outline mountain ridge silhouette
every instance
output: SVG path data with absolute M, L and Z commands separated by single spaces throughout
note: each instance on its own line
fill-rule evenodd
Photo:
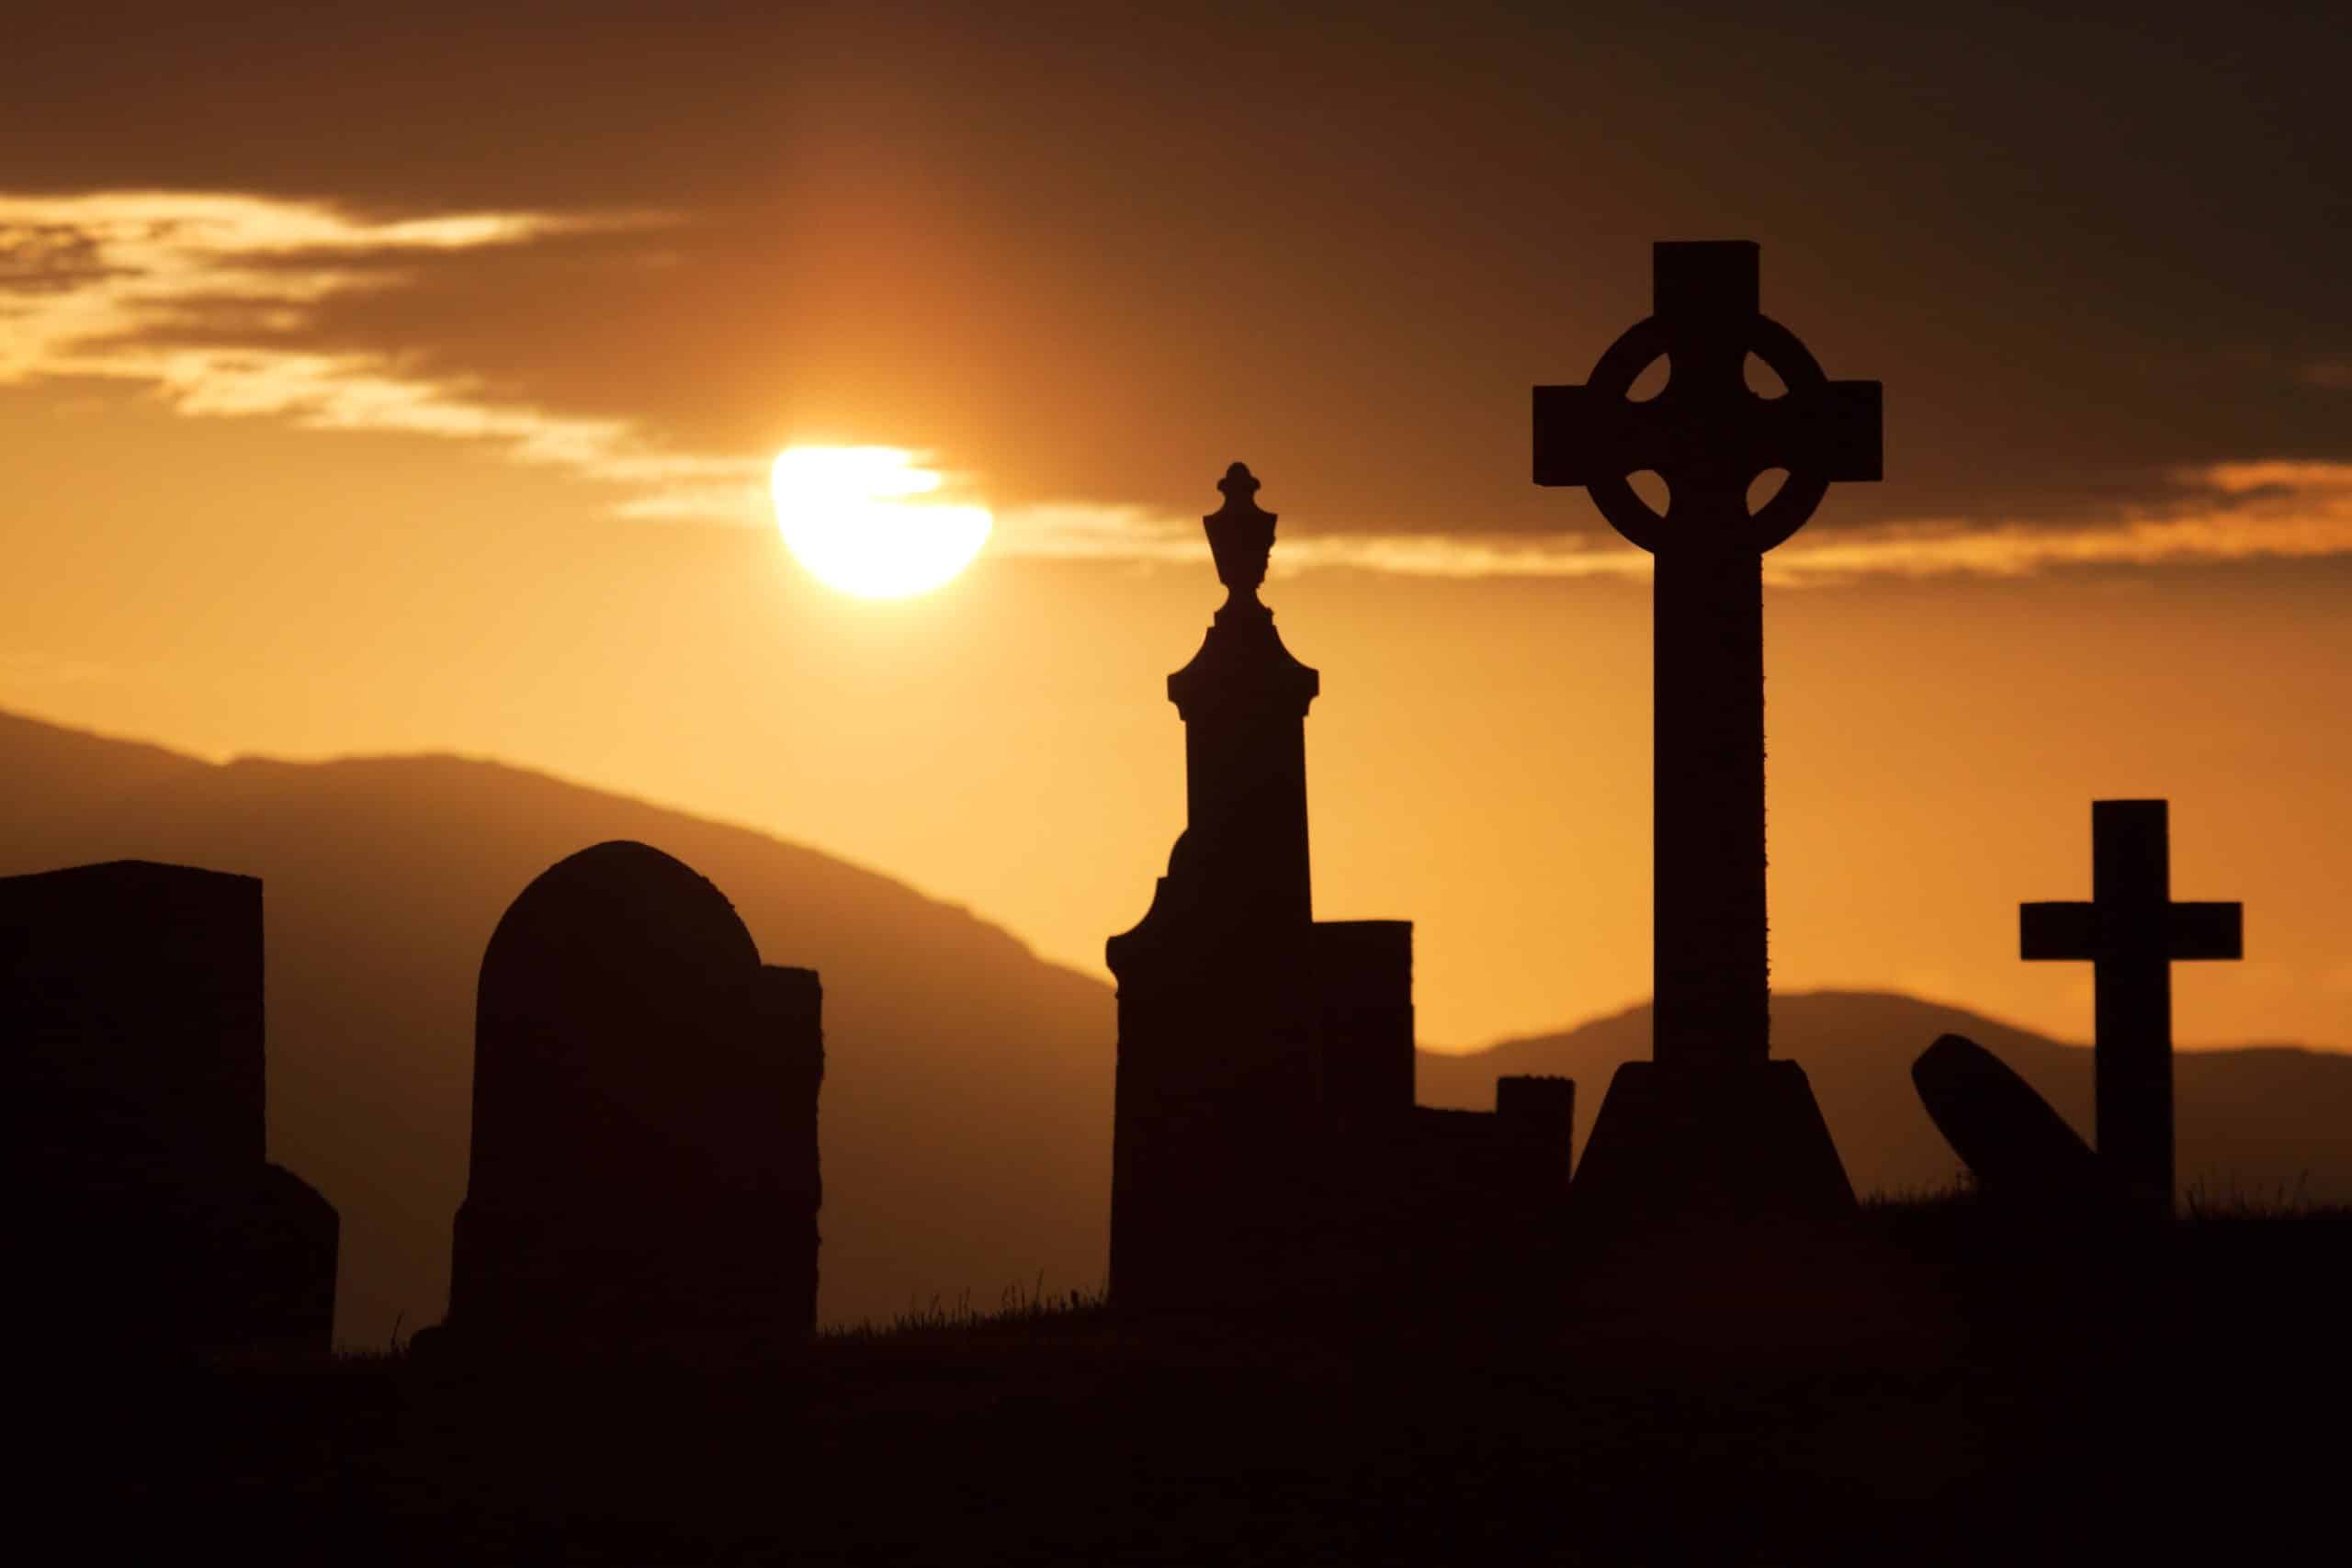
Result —
M 824 987 L 829 1072 L 820 1106 L 826 1182 L 823 1310 L 831 1321 L 885 1314 L 967 1287 L 983 1302 L 1016 1281 L 1098 1287 L 1106 1248 L 1113 1001 L 1106 984 L 1041 960 L 1008 932 L 877 874 L 757 832 L 492 761 L 438 756 L 219 763 L 0 714 L 0 773 L 13 809 L 0 824 L 0 874 L 127 857 L 237 869 L 264 878 L 270 1157 L 314 1177 L 345 1221 L 337 1337 L 368 1345 L 439 1317 L 446 1296 L 451 1221 L 466 1179 L 476 975 L 492 930 L 515 895 L 555 861 L 605 839 L 641 839 L 686 862 L 730 897 L 767 961 L 818 968 Z
M 1773 995 L 1773 1054 L 1804 1066 L 1857 1190 L 1901 1195 L 1945 1187 L 1960 1175 L 1959 1163 L 1925 1112 L 1907 1075 L 1911 1061 L 1942 1032 L 1961 1033 L 1993 1052 L 2034 1087 L 2087 1140 L 2093 1136 L 2093 1056 L 2089 1045 L 2063 1043 L 1963 1008 L 1891 991 L 1834 989 Z M 2179 1176 L 2184 1190 L 2202 1199 L 2299 1197 L 2308 1201 L 2352 1202 L 2352 1054 L 2300 1045 L 2267 1043 L 2175 1053 Z M 1419 1097 L 1424 1104 L 1476 1109 L 1492 1105 L 1493 1078 L 1507 1074 L 1551 1072 L 1577 1080 L 1576 1147 L 1580 1156 L 1601 1093 L 1617 1064 L 1647 1054 L 1651 1008 L 1645 1001 L 1566 1031 L 1504 1041 L 1475 1053 L 1419 1057 Z
M 294 761 L 243 755 L 221 763 L 0 712 L 0 773 L 12 810 L 0 820 L 0 875 L 122 857 L 164 860 L 254 874 L 265 880 L 270 1154 L 321 1189 L 344 1215 L 337 1337 L 368 1346 L 438 1318 L 446 1295 L 452 1216 L 465 1186 L 476 973 L 495 921 L 535 875 L 577 850 L 612 838 L 640 839 L 691 864 L 732 899 L 767 961 L 818 968 L 824 983 L 828 1074 L 819 1113 L 825 1182 L 820 1317 L 839 1324 L 969 1292 L 983 1305 L 1014 1284 L 1057 1291 L 1100 1286 L 1106 1258 L 1115 1002 L 1104 981 L 1042 959 L 1002 928 L 881 874 L 774 836 L 492 760 L 436 754 Z M 1910 1089 L 1908 1064 L 1939 1032 L 1956 1028 L 2003 1056 L 2088 1134 L 2090 1054 L 1979 1016 L 1892 993 L 1818 991 L 1775 998 L 1776 1053 L 1804 1063 L 1860 1190 L 1939 1186 L 1957 1168 Z M 2290 1190 L 2309 1170 L 2306 1197 L 2352 1201 L 2352 1055 L 2278 1046 L 2180 1055 L 2182 1179 L 2220 1166 L 2249 1190 Z M 1499 1073 L 1564 1073 L 1578 1080 L 1578 1151 L 1616 1062 L 1647 1055 L 1647 1004 L 1557 1032 L 1418 1057 L 1421 1103 L 1486 1108 Z

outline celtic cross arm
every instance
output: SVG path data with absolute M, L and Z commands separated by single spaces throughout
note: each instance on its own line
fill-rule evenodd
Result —
M 1882 388 L 1876 381 L 1830 380 L 1795 334 L 1757 310 L 1756 246 L 1735 242 L 1658 245 L 1656 261 L 1657 312 L 1626 331 L 1601 356 L 1584 385 L 1534 388 L 1533 477 L 1539 485 L 1585 487 L 1611 525 L 1645 550 L 1659 547 L 1668 520 L 1633 491 L 1627 477 L 1648 469 L 1661 475 L 1674 497 L 1668 509 L 1678 537 L 1694 528 L 1739 529 L 1742 541 L 1761 552 L 1777 547 L 1807 521 L 1833 482 L 1877 480 L 1882 475 Z M 1778 397 L 1760 396 L 1747 385 L 1742 367 L 1751 355 L 1778 374 L 1787 390 Z M 1777 468 L 1789 476 L 1777 493 L 1750 517 L 1745 499 L 1755 478 Z M 1636 401 L 1628 395 L 1642 373 L 1663 357 L 1668 366 L 1667 386 L 1653 398 Z

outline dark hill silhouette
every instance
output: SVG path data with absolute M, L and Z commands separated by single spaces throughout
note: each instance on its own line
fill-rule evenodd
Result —
M 2089 1047 L 2064 1044 L 1957 1008 L 1893 993 L 1819 991 L 1772 998 L 1773 1051 L 1803 1061 L 1857 1191 L 1900 1194 L 1943 1187 L 1958 1176 L 1960 1164 L 1928 1119 L 1909 1079 L 1910 1063 L 1939 1035 L 1957 1032 L 1986 1047 L 2022 1077 L 2087 1139 L 2092 1134 L 2093 1064 Z M 2182 1052 L 2177 1057 L 2179 1177 L 2185 1188 L 2227 1197 L 2301 1197 L 2312 1201 L 2352 1201 L 2352 1055 L 2288 1046 Z M 1606 1085 L 1619 1062 L 1643 1058 L 1650 1047 L 1651 1010 L 1645 1004 L 1558 1034 L 1507 1042 L 1471 1055 L 1420 1056 L 1419 1098 L 1426 1105 L 1488 1106 L 1498 1074 L 1566 1074 L 1585 1085 Z M 1581 1152 L 1597 1096 L 1579 1092 L 1577 1140 Z
M 822 971 L 829 1066 L 820 1112 L 825 1179 L 821 1307 L 829 1320 L 892 1314 L 935 1292 L 991 1301 L 1011 1283 L 1099 1288 L 1106 1249 L 1114 1008 L 1107 986 L 1040 961 L 1004 931 L 876 874 L 763 835 L 492 763 L 435 756 L 296 764 L 242 759 L 220 766 L 0 715 L 0 874 L 131 855 L 234 870 L 265 879 L 270 1156 L 318 1185 L 345 1216 L 338 1334 L 381 1345 L 403 1311 L 409 1328 L 438 1319 L 447 1295 L 451 1220 L 464 1188 L 476 977 L 491 931 L 515 895 L 558 860 L 607 839 L 644 840 L 707 872 L 734 904 L 765 957 Z
M 655 844 L 707 874 L 736 906 L 765 958 L 822 971 L 828 1064 L 820 1116 L 825 1186 L 820 1313 L 829 1322 L 897 1313 L 913 1297 L 970 1290 L 985 1304 L 1010 1284 L 1094 1289 L 1105 1275 L 1114 1012 L 1107 985 L 1041 961 L 1002 931 L 883 877 L 767 836 L 494 763 L 434 757 L 293 763 L 247 760 L 219 765 L 0 714 L 0 875 L 126 856 L 174 861 L 263 876 L 266 886 L 270 1156 L 318 1187 L 343 1213 L 339 1336 L 381 1345 L 401 1312 L 411 1327 L 439 1318 L 446 1295 L 452 1216 L 464 1189 L 475 978 L 492 927 L 521 889 L 560 858 L 611 838 Z M 1910 1089 L 1910 1061 L 1941 1032 L 1960 1032 L 1996 1051 L 2087 1133 L 2090 1055 L 1967 1013 L 1891 994 L 1823 993 L 1776 998 L 1775 1049 L 1803 1058 L 1859 1190 L 1915 1189 L 1946 1181 L 1957 1167 Z M 2352 1055 L 2269 1049 L 2183 1055 L 2179 1074 L 2182 1176 L 2233 1170 L 2242 1187 L 2291 1188 L 2308 1168 L 2311 1197 L 2352 1198 Z M 1580 1081 L 1578 1145 L 1615 1064 L 1647 1053 L 1648 1011 L 1642 1010 L 1465 1056 L 1419 1055 L 1423 1104 L 1487 1108 L 1498 1075 L 1569 1073 Z

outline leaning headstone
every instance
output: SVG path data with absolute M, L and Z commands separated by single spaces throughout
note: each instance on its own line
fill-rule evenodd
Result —
M 1958 1034 L 1943 1034 L 1915 1061 L 1910 1073 L 1926 1111 L 1970 1172 L 1979 1193 L 2006 1207 L 2081 1209 L 2103 1198 L 2107 1183 L 2097 1156 L 2062 1115 L 2016 1073 L 1985 1048 Z
M 91 1346 L 113 1354 L 259 1348 L 327 1349 L 331 1339 L 339 1224 L 335 1210 L 313 1189 L 266 1158 L 262 882 L 247 875 L 128 860 L 0 880 L 0 1041 L 6 1043 L 19 1223 L 10 1239 L 10 1270 L 19 1302 L 39 1326 L 27 1344 Z
M 2096 1125 L 2099 1156 L 2144 1215 L 2169 1217 L 2176 1196 L 2170 965 L 2186 960 L 2238 960 L 2243 953 L 2242 906 L 2234 902 L 2175 902 L 2169 895 L 2168 802 L 2155 799 L 2094 801 L 2093 897 L 2089 902 L 2032 902 L 2019 907 L 2022 959 L 2089 961 L 2094 964 Z
M 616 840 L 581 852 L 541 874 L 511 906 L 489 942 L 479 983 L 470 1171 L 466 1199 L 458 1214 L 447 1345 L 631 1349 L 785 1344 L 814 1325 L 820 1200 L 816 1110 L 822 1072 L 820 985 L 814 971 L 763 965 L 748 931 L 720 891 L 682 863 L 643 844 Z

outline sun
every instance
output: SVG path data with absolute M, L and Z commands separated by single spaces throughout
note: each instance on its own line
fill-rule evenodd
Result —
M 985 507 L 943 503 L 922 499 L 942 487 L 942 475 L 917 466 L 918 454 L 884 446 L 793 446 L 778 455 L 772 472 L 772 489 L 779 529 L 793 556 L 816 578 L 840 592 L 872 599 L 901 599 L 939 587 L 959 574 L 976 557 L 991 532 L 992 516 Z

